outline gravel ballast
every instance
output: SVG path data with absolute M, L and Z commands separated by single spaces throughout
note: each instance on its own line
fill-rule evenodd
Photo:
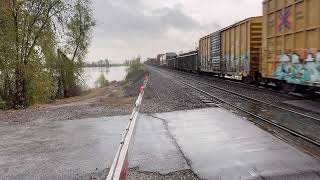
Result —
M 145 93 L 144 100 L 142 108 L 142 113 L 155 113 L 168 112 L 182 110 L 194 109 L 201 108 L 205 108 L 206 106 L 198 97 L 194 95 L 195 92 L 188 88 L 172 80 L 168 77 L 166 77 L 153 70 L 148 68 L 149 74 L 149 80 L 147 88 Z
M 314 111 L 310 109 L 303 108 L 296 106 L 286 103 L 289 101 L 298 101 L 305 100 L 305 98 L 300 97 L 284 93 L 278 90 L 274 90 L 256 86 L 252 85 L 249 85 L 234 81 L 225 79 L 220 79 L 216 77 L 213 77 L 184 72 L 165 69 L 155 69 L 159 70 L 176 78 L 181 78 L 181 76 L 188 79 L 188 81 L 192 81 L 192 79 L 213 85 L 221 88 L 241 94 L 245 96 L 260 100 L 266 102 L 277 105 L 300 112 L 306 114 L 317 117 L 320 117 L 320 111 Z
M 162 174 L 155 172 L 143 172 L 139 171 L 139 168 L 131 168 L 128 173 L 127 180 L 198 180 L 199 178 L 190 170 L 186 170 L 178 171 L 166 174 Z M 102 180 L 106 179 L 108 174 L 109 169 L 108 169 L 101 171 L 97 170 L 96 172 L 80 177 L 76 177 L 75 180 Z

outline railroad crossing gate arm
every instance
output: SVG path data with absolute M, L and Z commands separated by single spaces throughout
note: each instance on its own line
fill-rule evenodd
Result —
M 134 105 L 134 108 L 132 114 L 131 114 L 129 122 L 122 139 L 119 147 L 108 175 L 107 180 L 125 180 L 127 176 L 129 167 L 129 157 L 131 149 L 132 149 L 136 127 L 137 122 L 140 108 L 142 103 L 145 90 L 146 87 L 148 82 L 148 78 L 145 77 L 145 79 L 142 86 L 141 86 L 139 95 Z

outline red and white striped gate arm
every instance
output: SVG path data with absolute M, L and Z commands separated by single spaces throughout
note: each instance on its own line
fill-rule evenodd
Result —
M 148 79 L 148 77 L 146 76 L 143 84 L 140 89 L 140 93 L 135 103 L 133 111 L 130 117 L 130 119 L 124 135 L 121 141 L 115 158 L 111 167 L 108 175 L 107 180 L 125 180 L 127 176 L 129 167 L 129 154 L 132 150 L 135 133 L 136 126 L 138 118 L 139 112 L 142 102 L 144 94 L 144 91 L 147 85 Z

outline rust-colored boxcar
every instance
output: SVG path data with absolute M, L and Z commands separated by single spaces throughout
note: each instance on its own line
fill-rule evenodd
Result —
M 272 80 L 280 80 L 288 83 L 313 86 L 320 86 L 320 0 L 265 0 L 263 3 L 263 20 L 264 24 L 263 37 L 263 56 L 260 70 L 263 77 Z
M 233 76 L 235 78 L 249 79 L 254 80 L 258 74 L 259 70 L 259 63 L 261 58 L 262 38 L 262 17 L 252 17 L 237 23 L 226 28 L 221 31 L 221 64 L 222 72 L 227 75 Z

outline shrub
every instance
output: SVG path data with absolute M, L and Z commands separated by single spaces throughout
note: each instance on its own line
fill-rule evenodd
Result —
M 136 60 L 131 61 L 129 66 L 127 70 L 127 74 L 125 79 L 126 83 L 131 82 L 129 81 L 133 82 L 132 81 L 134 82 L 138 80 L 144 76 L 145 72 L 144 66 L 143 65 L 140 61 L 140 59 L 136 59 Z
M 7 107 L 7 106 L 6 102 L 0 100 L 0 109 L 6 109 Z
M 104 74 L 102 72 L 101 74 L 97 81 L 96 80 L 96 85 L 101 88 L 104 87 L 108 86 L 109 84 L 109 83 Z

